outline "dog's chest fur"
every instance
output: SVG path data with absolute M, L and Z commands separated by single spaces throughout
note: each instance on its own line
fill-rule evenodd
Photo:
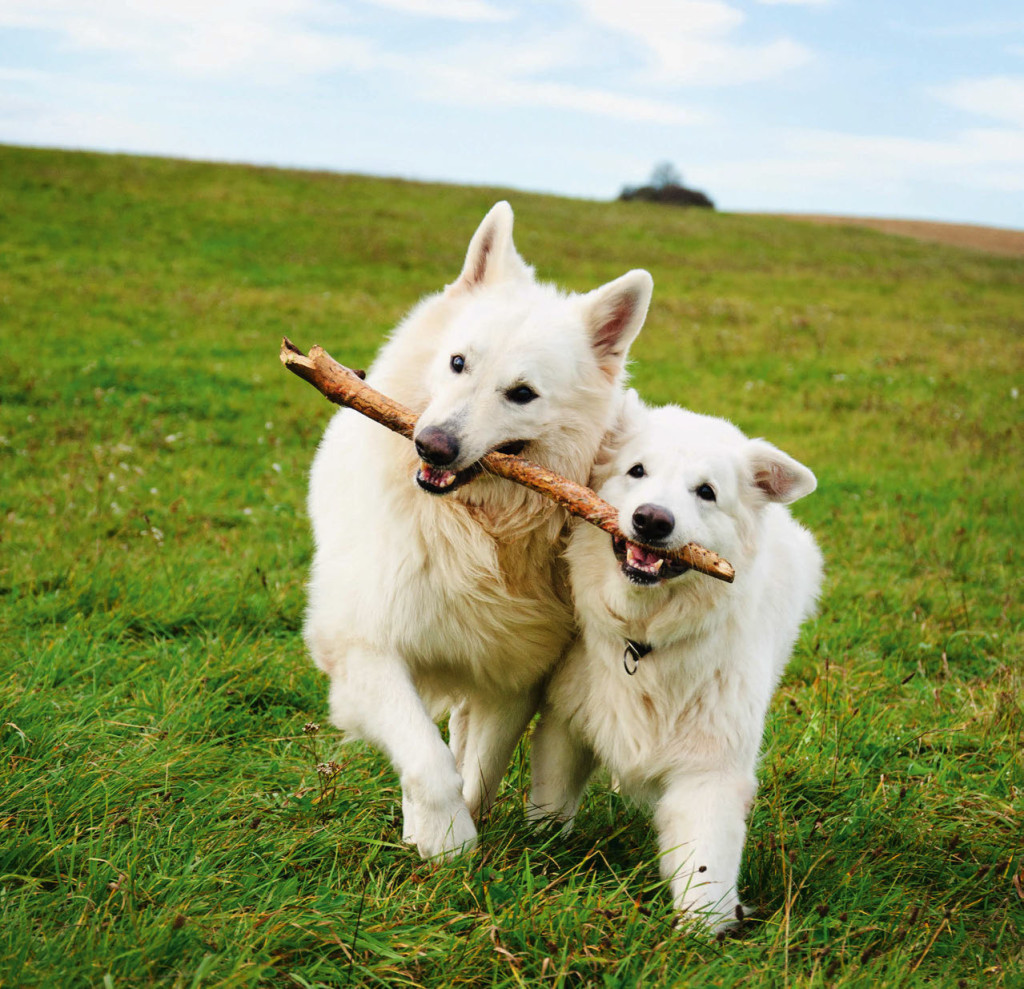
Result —
M 397 643 L 422 691 L 436 694 L 466 693 L 474 687 L 488 691 L 523 687 L 535 682 L 566 649 L 573 627 L 572 615 L 565 591 L 565 571 L 546 525 L 511 542 L 491 537 L 479 523 L 479 513 L 465 512 L 455 503 L 434 504 L 445 525 L 424 521 L 421 532 L 442 529 L 456 534 L 452 539 L 430 535 L 425 541 L 424 567 L 410 575 L 406 585 L 393 587 L 395 606 L 415 608 L 415 619 L 392 629 Z
M 756 604 L 743 594 L 743 584 L 730 588 L 695 573 L 658 588 L 635 588 L 622 578 L 602 536 L 583 529 L 575 532 L 568 554 L 582 633 L 551 686 L 555 705 L 571 713 L 570 719 L 628 794 L 642 800 L 653 800 L 669 776 L 710 771 L 726 765 L 747 766 L 756 754 L 772 678 L 771 665 L 755 650 L 747 649 L 745 616 Z M 651 646 L 630 677 L 623 658 L 629 639 Z
M 634 676 L 629 676 L 624 667 L 625 638 L 590 628 L 568 659 L 573 674 L 560 686 L 576 694 L 574 723 L 580 727 L 602 762 L 616 774 L 623 790 L 638 799 L 650 799 L 663 787 L 666 777 L 681 772 L 703 772 L 733 761 L 739 766 L 749 758 L 753 726 L 758 733 L 763 715 L 747 677 L 757 678 L 757 671 L 742 671 L 707 638 L 680 640 L 653 649 L 638 662 Z
M 517 690 L 537 682 L 564 651 L 574 627 L 559 550 L 563 516 L 544 505 L 542 517 L 527 511 L 521 499 L 532 492 L 510 492 L 515 501 L 502 513 L 481 506 L 487 486 L 508 483 L 484 477 L 467 486 L 464 500 L 457 501 L 422 493 L 412 480 L 411 444 L 371 423 L 342 414 L 324 438 L 330 452 L 318 458 L 319 490 L 331 493 L 310 505 L 319 519 L 336 519 L 334 526 L 320 525 L 321 542 L 311 581 L 319 624 L 331 631 L 318 661 L 330 673 L 331 641 L 358 641 L 402 655 L 426 700 L 439 703 L 447 696 L 475 691 Z M 363 465 L 363 484 L 343 484 L 353 463 Z

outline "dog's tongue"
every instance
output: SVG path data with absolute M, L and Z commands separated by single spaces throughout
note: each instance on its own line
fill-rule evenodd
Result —
M 664 560 L 655 552 L 633 543 L 627 541 L 626 548 L 626 564 L 635 569 L 655 574 L 660 570 Z

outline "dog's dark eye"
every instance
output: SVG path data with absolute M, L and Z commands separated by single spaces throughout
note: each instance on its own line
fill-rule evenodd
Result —
M 533 389 L 526 385 L 519 385 L 509 389 L 505 393 L 505 397 L 512 402 L 516 404 L 523 405 L 528 404 L 538 397 L 537 393 Z
M 465 359 L 463 355 L 458 354 L 451 356 L 450 364 L 451 370 L 457 374 L 462 373 L 465 367 Z
M 628 475 L 635 478 L 642 478 L 647 474 L 642 463 L 636 463 L 627 472 Z
M 705 483 L 699 486 L 695 492 L 698 497 L 699 498 L 705 501 L 712 502 L 716 501 L 716 492 L 709 484 Z

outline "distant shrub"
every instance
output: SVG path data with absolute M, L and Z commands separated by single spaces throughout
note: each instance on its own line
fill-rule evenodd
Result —
M 638 200 L 670 204 L 689 207 L 696 207 L 714 209 L 714 203 L 704 192 L 687 188 L 682 186 L 668 186 L 661 188 L 650 186 L 624 187 L 618 198 L 622 201 Z
M 714 209 L 714 203 L 704 192 L 685 187 L 682 183 L 682 177 L 678 171 L 671 163 L 663 162 L 654 168 L 648 184 L 643 186 L 627 186 L 622 189 L 618 198 L 621 202 L 637 200 L 689 207 Z

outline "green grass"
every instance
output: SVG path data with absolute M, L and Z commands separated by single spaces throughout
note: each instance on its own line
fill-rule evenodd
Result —
M 396 779 L 383 758 L 359 744 L 341 745 L 326 723 L 325 683 L 305 657 L 299 634 L 310 539 L 303 509 L 305 474 L 331 407 L 277 364 L 281 334 L 365 366 L 386 331 L 417 298 L 454 278 L 475 225 L 502 192 L 341 176 L 0 147 L 0 986 L 679 985 L 836 986 L 1021 985 L 1024 902 L 1021 622 L 1021 410 L 1024 268 L 1019 261 L 850 230 L 769 219 L 513 194 L 519 249 L 543 277 L 585 290 L 638 266 L 655 275 L 655 305 L 635 350 L 634 382 L 645 397 L 726 415 L 811 465 L 821 486 L 797 511 L 822 542 L 830 571 L 819 617 L 807 626 L 772 711 L 741 881 L 745 899 L 761 911 L 738 939 L 723 942 L 676 934 L 646 816 L 602 787 L 592 788 L 570 840 L 540 840 L 523 821 L 528 756 L 522 747 L 475 856 L 434 868 L 400 845 Z M 316 760 L 340 763 L 333 799 L 317 804 Z M 322 721 L 315 756 L 302 725 Z

